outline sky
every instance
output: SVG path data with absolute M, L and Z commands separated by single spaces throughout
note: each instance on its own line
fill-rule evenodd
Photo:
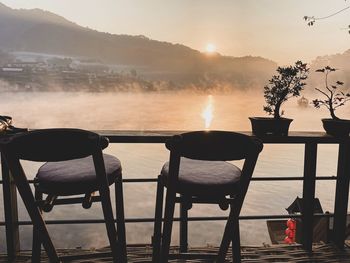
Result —
M 275 61 L 281 65 L 291 64 L 300 59 L 307 62 L 321 55 L 341 53 L 350 48 L 350 36 L 345 29 L 350 23 L 350 9 L 346 11 L 328 19 L 317 21 L 313 27 L 309 27 L 303 19 L 305 15 L 320 17 L 326 16 L 339 10 L 350 4 L 344 0 L 216 0 L 73 0 L 0 0 L 4 4 L 13 8 L 38 8 L 58 14 L 82 26 L 102 31 L 116 34 L 143 35 L 152 39 L 174 43 L 179 43 L 204 52 L 209 43 L 222 55 L 237 56 L 244 56 L 248 55 L 265 57 Z

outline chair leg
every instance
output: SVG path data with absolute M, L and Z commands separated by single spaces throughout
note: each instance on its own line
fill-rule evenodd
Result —
M 122 177 L 118 177 L 115 183 L 115 188 L 116 208 L 117 228 L 118 244 L 119 242 L 120 252 L 119 259 L 120 257 L 122 263 L 126 263 L 127 261 L 126 239 L 125 221 L 124 210 L 123 192 Z
M 117 262 L 118 246 L 116 236 L 117 238 L 117 234 L 114 222 L 114 220 L 112 208 L 110 197 L 109 186 L 108 188 L 107 184 L 103 183 L 100 187 L 99 192 L 101 199 L 101 201 L 104 217 L 106 224 L 107 233 L 110 244 L 111 249 L 113 258 L 113 262 Z
M 230 212 L 229 217 L 226 224 L 223 237 L 221 243 L 217 260 L 217 263 L 221 263 L 225 261 L 225 258 L 229 248 L 231 241 L 235 241 L 236 242 L 239 238 L 239 234 L 238 232 L 238 236 L 236 236 L 236 231 L 238 230 L 239 231 L 238 222 L 238 218 L 239 214 L 237 210 L 234 205 L 231 204 L 231 208 Z M 240 250 L 240 242 L 237 243 L 232 245 L 236 247 L 232 249 L 234 249 L 235 254 L 237 254 L 237 251 L 238 245 Z M 235 259 L 238 259 L 238 256 L 239 256 L 239 261 L 236 262 L 240 262 L 240 252 L 239 250 L 239 254 Z
M 232 255 L 233 263 L 241 263 L 241 253 L 240 238 L 239 221 L 237 217 L 234 221 L 232 237 Z
M 161 245 L 161 249 L 160 254 L 161 252 L 160 261 L 162 263 L 166 263 L 168 262 L 169 252 L 171 241 L 171 237 L 173 221 L 175 204 L 176 192 L 172 188 L 170 185 L 167 189 L 164 220 L 162 238 Z
M 155 263 L 159 262 L 159 258 L 161 245 L 161 234 L 162 218 L 164 187 L 162 183 L 161 176 L 158 176 L 157 186 L 156 201 L 155 213 L 154 230 L 152 241 L 153 250 L 152 257 L 152 262 Z
M 31 189 L 22 168 L 19 163 L 12 162 L 12 160 L 7 160 L 11 173 L 17 175 L 13 177 L 15 181 L 17 188 L 25 206 L 28 213 L 33 223 L 33 226 L 37 228 L 40 235 L 40 239 L 45 249 L 49 259 L 53 263 L 60 262 L 57 253 L 49 235 L 44 221 L 41 215 L 37 206 L 36 206 L 34 197 Z
M 33 227 L 33 233 L 32 238 L 33 236 L 32 245 L 32 261 L 33 263 L 40 262 L 41 254 L 41 244 L 40 233 L 38 229 L 34 224 Z M 42 201 L 42 197 L 43 195 L 36 187 L 35 190 L 35 200 L 38 201 Z M 41 213 L 42 213 L 40 206 L 38 206 L 40 214 Z
M 110 191 L 105 169 L 102 151 L 96 151 L 93 155 L 93 161 L 95 166 L 96 174 L 97 179 L 99 187 L 99 193 L 105 221 L 107 233 L 110 244 L 111 249 L 113 258 L 113 262 L 117 262 L 118 246 L 117 237 L 117 233 L 115 225 L 113 213 L 110 196 Z

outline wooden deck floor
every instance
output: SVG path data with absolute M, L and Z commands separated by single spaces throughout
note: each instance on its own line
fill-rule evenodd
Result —
M 242 247 L 242 261 L 248 263 L 281 262 L 311 263 L 315 262 L 326 263 L 350 263 L 350 249 L 348 244 L 344 250 L 340 250 L 329 244 L 321 244 L 323 243 L 314 245 L 312 254 L 308 254 L 302 249 L 300 245 L 275 245 L 255 247 Z M 74 249 L 59 250 L 60 256 L 69 256 L 63 262 L 85 263 L 90 262 L 94 263 L 101 262 L 112 262 L 108 248 L 93 250 Z M 190 252 L 194 253 L 193 258 L 185 260 L 174 258 L 168 262 L 177 263 L 195 263 L 214 262 L 213 256 L 217 253 L 217 248 L 207 246 L 209 247 L 195 248 L 191 249 Z M 133 263 L 151 263 L 151 247 L 144 245 L 140 245 L 136 246 L 128 246 L 128 262 Z M 30 251 L 23 251 L 19 257 L 14 261 L 19 263 L 26 262 L 30 262 Z M 9 262 L 5 255 L 0 255 L 0 262 Z M 173 246 L 172 253 L 177 252 L 177 248 Z M 230 262 L 231 255 L 229 254 L 227 258 L 227 262 Z M 44 255 L 42 262 L 48 262 Z

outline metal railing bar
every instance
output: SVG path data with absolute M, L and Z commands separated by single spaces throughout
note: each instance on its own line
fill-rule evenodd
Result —
M 75 198 L 62 198 L 54 200 L 52 204 L 53 206 L 56 205 L 76 204 L 77 204 L 81 205 L 84 200 L 84 197 L 77 197 Z M 93 196 L 91 197 L 91 201 L 92 203 L 96 202 L 100 202 L 101 200 L 100 196 Z M 39 200 L 41 201 L 36 201 L 36 204 L 41 206 L 45 204 L 45 200 Z
M 255 177 L 251 178 L 251 181 L 290 181 L 303 180 L 303 177 L 292 177 L 294 176 L 288 177 L 277 176 L 275 177 Z M 130 178 L 126 179 L 123 179 L 123 183 L 138 183 L 153 182 L 157 182 L 157 179 L 155 178 Z M 316 177 L 316 180 L 335 180 L 338 178 L 335 176 L 320 176 Z M 28 180 L 29 183 L 32 184 L 34 183 L 34 180 Z M 4 180 L 0 180 L 0 184 L 2 184 Z
M 276 215 L 260 215 L 240 216 L 239 219 L 242 220 L 252 220 L 275 219 L 301 218 L 301 214 L 278 214 Z M 83 219 L 79 220 L 75 219 L 73 220 L 46 220 L 45 223 L 53 225 L 58 224 L 56 225 L 69 224 L 90 224 L 105 223 L 104 219 Z M 189 217 L 187 221 L 217 221 L 226 220 L 229 218 L 226 216 L 216 216 L 214 217 Z M 154 218 L 126 218 L 125 221 L 127 223 L 149 223 L 154 222 Z M 314 213 L 314 217 L 332 217 L 335 215 L 332 213 Z M 32 221 L 19 221 L 18 224 L 21 225 L 32 225 Z M 181 221 L 180 217 L 175 217 L 173 221 Z M 5 222 L 1 221 L 0 226 L 4 226 Z
M 157 178 L 127 178 L 129 179 L 124 179 L 122 180 L 124 184 L 125 183 L 136 183 L 151 182 L 157 182 Z
M 305 178 L 301 177 L 254 177 L 250 179 L 252 180 L 250 181 L 291 181 L 302 180 Z M 337 179 L 336 176 L 320 176 L 316 177 L 316 180 L 335 180 Z

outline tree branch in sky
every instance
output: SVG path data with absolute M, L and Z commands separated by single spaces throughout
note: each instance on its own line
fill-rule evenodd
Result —
M 328 15 L 323 17 L 307 16 L 305 16 L 303 17 L 305 21 L 306 21 L 308 26 L 312 26 L 314 25 L 316 21 L 321 20 L 327 19 L 337 15 L 349 9 L 350 9 L 350 5 L 346 7 Z M 348 30 L 349 35 L 350 33 L 350 25 L 346 28 L 341 28 Z M 346 1 L 348 0 L 344 0 Z

